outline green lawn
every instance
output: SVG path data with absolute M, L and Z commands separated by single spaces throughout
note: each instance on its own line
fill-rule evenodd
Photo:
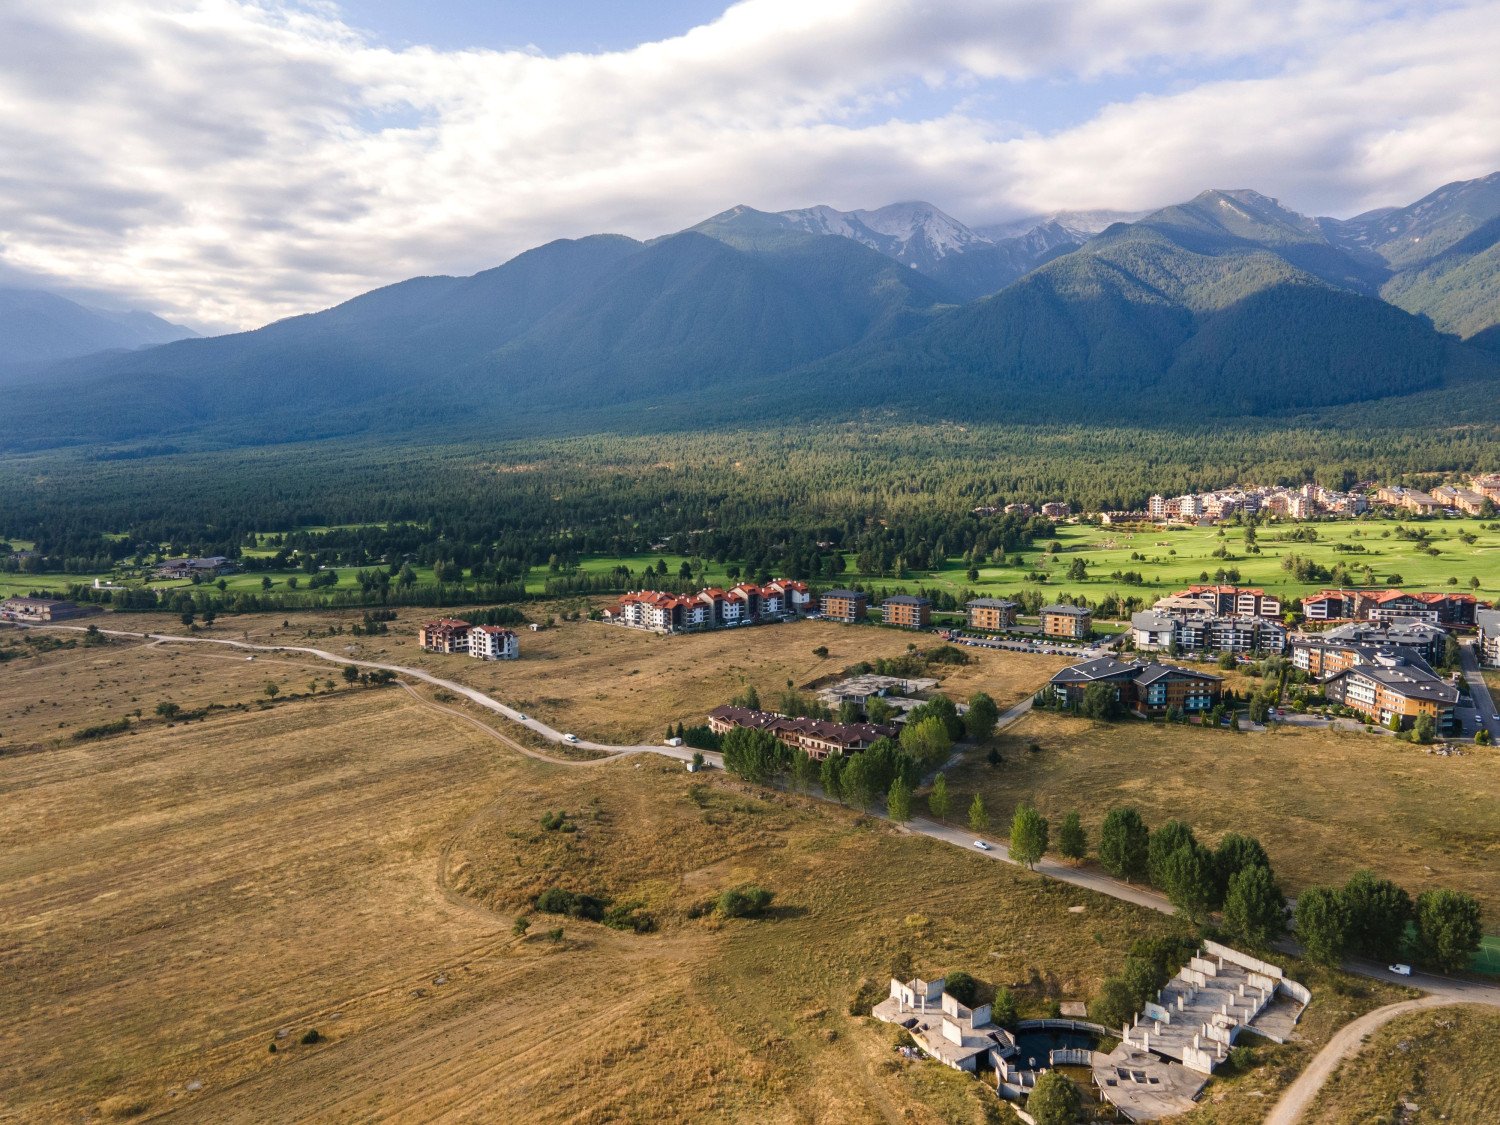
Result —
M 848 573 L 845 579 L 882 585 L 945 590 L 956 595 L 969 588 L 983 595 L 1010 595 L 1036 588 L 1050 599 L 1060 593 L 1083 594 L 1095 601 L 1110 592 L 1153 599 L 1200 580 L 1205 571 L 1212 577 L 1219 568 L 1240 570 L 1240 584 L 1262 587 L 1289 600 L 1325 587 L 1327 582 L 1298 582 L 1281 564 L 1290 552 L 1331 568 L 1342 561 L 1355 584 L 1364 584 L 1364 563 L 1372 567 L 1376 585 L 1384 585 L 1390 576 L 1399 575 L 1404 588 L 1431 590 L 1454 589 L 1468 592 L 1471 577 L 1480 580 L 1479 597 L 1500 596 L 1500 530 L 1484 530 L 1477 518 L 1405 525 L 1428 529 L 1437 558 L 1418 551 L 1416 543 L 1392 534 L 1399 521 L 1371 519 L 1262 527 L 1256 531 L 1261 554 L 1247 554 L 1242 528 L 1200 528 L 1133 531 L 1087 525 L 1063 525 L 1058 534 L 1061 551 L 1049 557 L 1044 540 L 1022 554 L 1023 566 L 981 566 L 977 583 L 969 581 L 963 559 L 952 559 L 942 569 L 918 572 L 903 580 Z M 1065 577 L 1074 558 L 1084 558 L 1090 576 L 1082 582 Z M 1301 527 L 1312 527 L 1319 537 L 1313 544 L 1281 539 Z M 1139 571 L 1144 584 L 1131 586 L 1108 577 L 1114 572 Z M 1050 577 L 1040 585 L 1026 579 L 1038 567 Z M 1342 553 L 1333 544 L 1362 545 L 1364 553 Z M 1458 539 L 1462 531 L 1477 536 L 1472 546 Z M 1212 555 L 1222 544 L 1229 551 L 1226 559 Z

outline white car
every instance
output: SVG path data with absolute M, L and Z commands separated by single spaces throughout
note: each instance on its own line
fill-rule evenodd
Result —
M 975 840 L 972 845 L 981 851 L 991 851 L 991 845 L 982 840 Z
M 518 713 L 518 721 L 524 722 L 528 720 L 528 716 L 524 713 Z
M 1410 976 L 1412 972 L 1411 966 L 1407 964 L 1399 963 L 1388 966 L 1390 972 L 1399 975 L 1406 976 Z
M 577 736 L 571 733 L 568 733 L 563 735 L 564 741 L 575 744 L 579 742 L 579 740 Z

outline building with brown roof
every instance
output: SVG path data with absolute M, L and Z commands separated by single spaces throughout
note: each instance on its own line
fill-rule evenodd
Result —
M 465 653 L 469 652 L 469 635 L 473 626 L 469 622 L 456 619 L 440 619 L 426 624 L 419 628 L 419 644 L 424 650 L 446 654 Z
M 739 728 L 766 730 L 786 745 L 802 750 L 816 760 L 822 760 L 835 751 L 845 754 L 861 752 L 879 738 L 895 738 L 899 732 L 895 726 L 869 723 L 844 724 L 802 717 L 789 717 L 775 713 L 725 705 L 714 709 L 708 716 L 708 725 L 713 733 L 722 735 Z

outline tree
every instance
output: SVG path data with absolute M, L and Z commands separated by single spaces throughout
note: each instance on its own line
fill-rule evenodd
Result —
M 935 715 L 913 723 L 909 722 L 902 730 L 900 736 L 900 746 L 918 762 L 929 766 L 939 764 L 950 750 L 952 743 L 942 719 Z
M 808 793 L 818 776 L 818 764 L 802 749 L 793 750 L 791 764 L 791 783 L 795 791 L 803 794 Z M 701 754 L 695 754 L 695 760 L 701 758 Z
M 180 618 L 181 623 L 185 626 L 192 626 L 196 614 L 191 610 L 186 610 L 181 613 Z
M 836 750 L 824 759 L 820 768 L 820 785 L 827 799 L 843 802 L 842 773 L 846 758 Z
M 829 655 L 829 651 L 826 646 L 819 645 L 813 649 L 813 655 L 820 660 L 826 659 Z
M 992 1021 L 1002 1027 L 1013 1028 L 1019 1021 L 1019 1013 L 1015 998 L 1008 988 L 1000 987 L 996 991 L 992 1004 Z
M 966 734 L 972 741 L 982 742 L 992 737 L 999 714 L 999 709 L 991 697 L 983 692 L 977 692 L 969 698 L 967 710 L 963 718 Z
M 264 591 L 269 591 L 273 585 L 273 581 L 269 575 L 264 575 L 261 580 L 261 589 Z
M 1148 868 L 1149 830 L 1134 807 L 1125 806 L 1112 809 L 1106 817 L 1101 828 L 1098 852 L 1101 863 L 1112 876 L 1132 882 L 1145 878 Z
M 347 664 L 343 666 L 342 675 L 346 683 L 352 684 L 358 680 L 359 674 L 357 667 L 351 664 Z
M 1071 562 L 1066 573 L 1067 579 L 1071 581 L 1087 581 L 1087 565 L 1085 561 L 1082 557 L 1075 557 Z
M 928 809 L 934 819 L 941 821 L 946 819 L 950 811 L 950 801 L 945 773 L 937 773 L 928 796 Z
M 1181 846 L 1168 856 L 1163 867 L 1162 889 L 1166 891 L 1169 901 L 1194 924 L 1200 924 L 1211 910 L 1216 897 L 1216 879 L 1212 855 L 1200 845 L 1194 843 Z
M 1413 905 L 1407 893 L 1392 881 L 1378 878 L 1370 871 L 1358 871 L 1339 892 L 1348 918 L 1347 948 L 1357 955 L 1388 962 L 1401 960 L 1403 954 L 1407 926 L 1413 915 Z
M 1430 744 L 1436 739 L 1436 724 L 1432 715 L 1425 711 L 1418 714 L 1415 718 L 1411 736 L 1413 742 L 1421 744 Z
M 1118 697 L 1119 691 L 1115 685 L 1103 682 L 1089 684 L 1084 690 L 1081 711 L 1084 716 L 1098 721 L 1109 721 L 1119 718 L 1123 710 Z
M 1058 837 L 1058 848 L 1059 854 L 1075 863 L 1081 862 L 1087 854 L 1087 834 L 1076 811 L 1072 811 L 1067 814 L 1060 826 Z
M 862 811 L 867 810 L 878 794 L 869 761 L 864 753 L 850 757 L 844 767 L 841 779 L 843 793 L 849 805 Z
M 1109 977 L 1100 986 L 1099 993 L 1089 1005 L 1089 1014 L 1092 1020 L 1111 1029 L 1128 1025 L 1139 1008 L 1134 991 L 1122 977 Z
M 968 810 L 968 824 L 971 830 L 977 833 L 984 833 L 990 828 L 990 817 L 981 794 L 976 793 Z
M 1038 1079 L 1026 1101 L 1026 1112 L 1039 1125 L 1075 1125 L 1082 1108 L 1082 1097 L 1076 1085 L 1061 1071 L 1049 1070 Z
M 530 927 L 530 922 L 529 918 L 523 915 L 515 918 L 512 929 L 513 935 L 520 938 L 524 938 Z
M 1240 871 L 1251 866 L 1262 866 L 1270 870 L 1271 864 L 1265 851 L 1256 838 L 1238 833 L 1228 833 L 1220 841 L 1214 856 L 1217 884 L 1221 902 L 1226 897 L 1231 878 Z
M 890 787 L 887 797 L 887 810 L 889 818 L 894 823 L 903 824 L 911 819 L 912 809 L 912 790 L 902 777 L 897 777 Z
M 1478 900 L 1466 893 L 1445 889 L 1438 889 L 1421 893 L 1415 903 L 1416 942 L 1420 961 L 1444 972 L 1453 972 L 1463 969 L 1480 946 L 1482 938 L 1482 912 Z
M 1178 850 L 1185 847 L 1195 847 L 1197 843 L 1191 828 L 1185 822 L 1173 819 L 1167 822 L 1150 834 L 1148 850 L 1148 876 L 1152 884 L 1162 889 L 1166 889 L 1166 862 Z
M 263 690 L 265 695 L 272 700 L 281 692 L 279 686 L 274 682 L 267 682 L 264 686 Z
M 749 728 L 736 728 L 723 735 L 722 747 L 725 769 L 753 783 L 763 784 L 787 766 L 787 747 L 768 731 Z
M 1224 899 L 1223 916 L 1224 929 L 1232 938 L 1256 948 L 1265 948 L 1285 931 L 1285 900 L 1269 868 L 1261 865 L 1251 865 L 1240 869 L 1231 876 Z
M 162 701 L 157 704 L 155 708 L 155 713 L 159 716 L 169 721 L 173 719 L 180 713 L 181 709 L 179 705 L 173 702 L 167 701 Z
M 754 884 L 747 884 L 726 890 L 719 895 L 715 907 L 716 913 L 725 918 L 756 917 L 763 913 L 774 898 L 774 893 Z
M 883 698 L 877 696 L 867 699 L 865 710 L 868 721 L 874 724 L 886 724 L 896 713 L 896 709 Z
M 1021 803 L 1014 811 L 1010 833 L 1010 858 L 1032 870 L 1045 852 L 1048 844 L 1048 823 L 1030 803 Z
M 1325 965 L 1336 966 L 1341 962 L 1348 944 L 1349 928 L 1348 914 L 1340 894 L 1332 889 L 1324 887 L 1311 887 L 1299 893 L 1294 914 L 1296 934 L 1303 947 L 1305 955 L 1314 961 Z

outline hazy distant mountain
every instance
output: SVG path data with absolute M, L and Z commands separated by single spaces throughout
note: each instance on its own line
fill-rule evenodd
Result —
M 192 330 L 170 323 L 150 313 L 137 311 L 121 312 L 91 308 L 44 290 L 0 286 L 0 368 L 41 364 L 112 349 L 132 349 L 195 336 Z
M 1029 216 L 1001 223 L 973 227 L 976 233 L 995 241 L 1022 236 L 1039 227 L 1050 225 L 1055 226 L 1068 233 L 1080 243 L 1118 222 L 1134 222 L 1149 213 L 1144 211 L 1092 210 L 1055 211 L 1049 214 Z
M 553 242 L 473 277 L 418 277 L 254 332 L 66 360 L 49 369 L 47 389 L 12 388 L 0 448 L 157 439 L 238 444 L 459 425 L 491 432 L 537 432 L 580 424 L 621 429 L 646 424 L 739 425 L 892 407 L 910 416 L 1163 424 L 1309 411 L 1418 394 L 1457 394 L 1474 416 L 1500 417 L 1499 332 L 1482 326 L 1470 348 L 1381 297 L 1419 294 L 1484 326 L 1496 280 L 1492 179 L 1447 188 L 1410 208 L 1344 221 L 1308 218 L 1251 189 L 1218 190 L 1082 236 L 1060 216 L 1004 239 L 974 231 L 925 203 L 843 214 L 823 207 L 776 214 L 738 206 L 680 233 L 644 243 L 612 234 Z

